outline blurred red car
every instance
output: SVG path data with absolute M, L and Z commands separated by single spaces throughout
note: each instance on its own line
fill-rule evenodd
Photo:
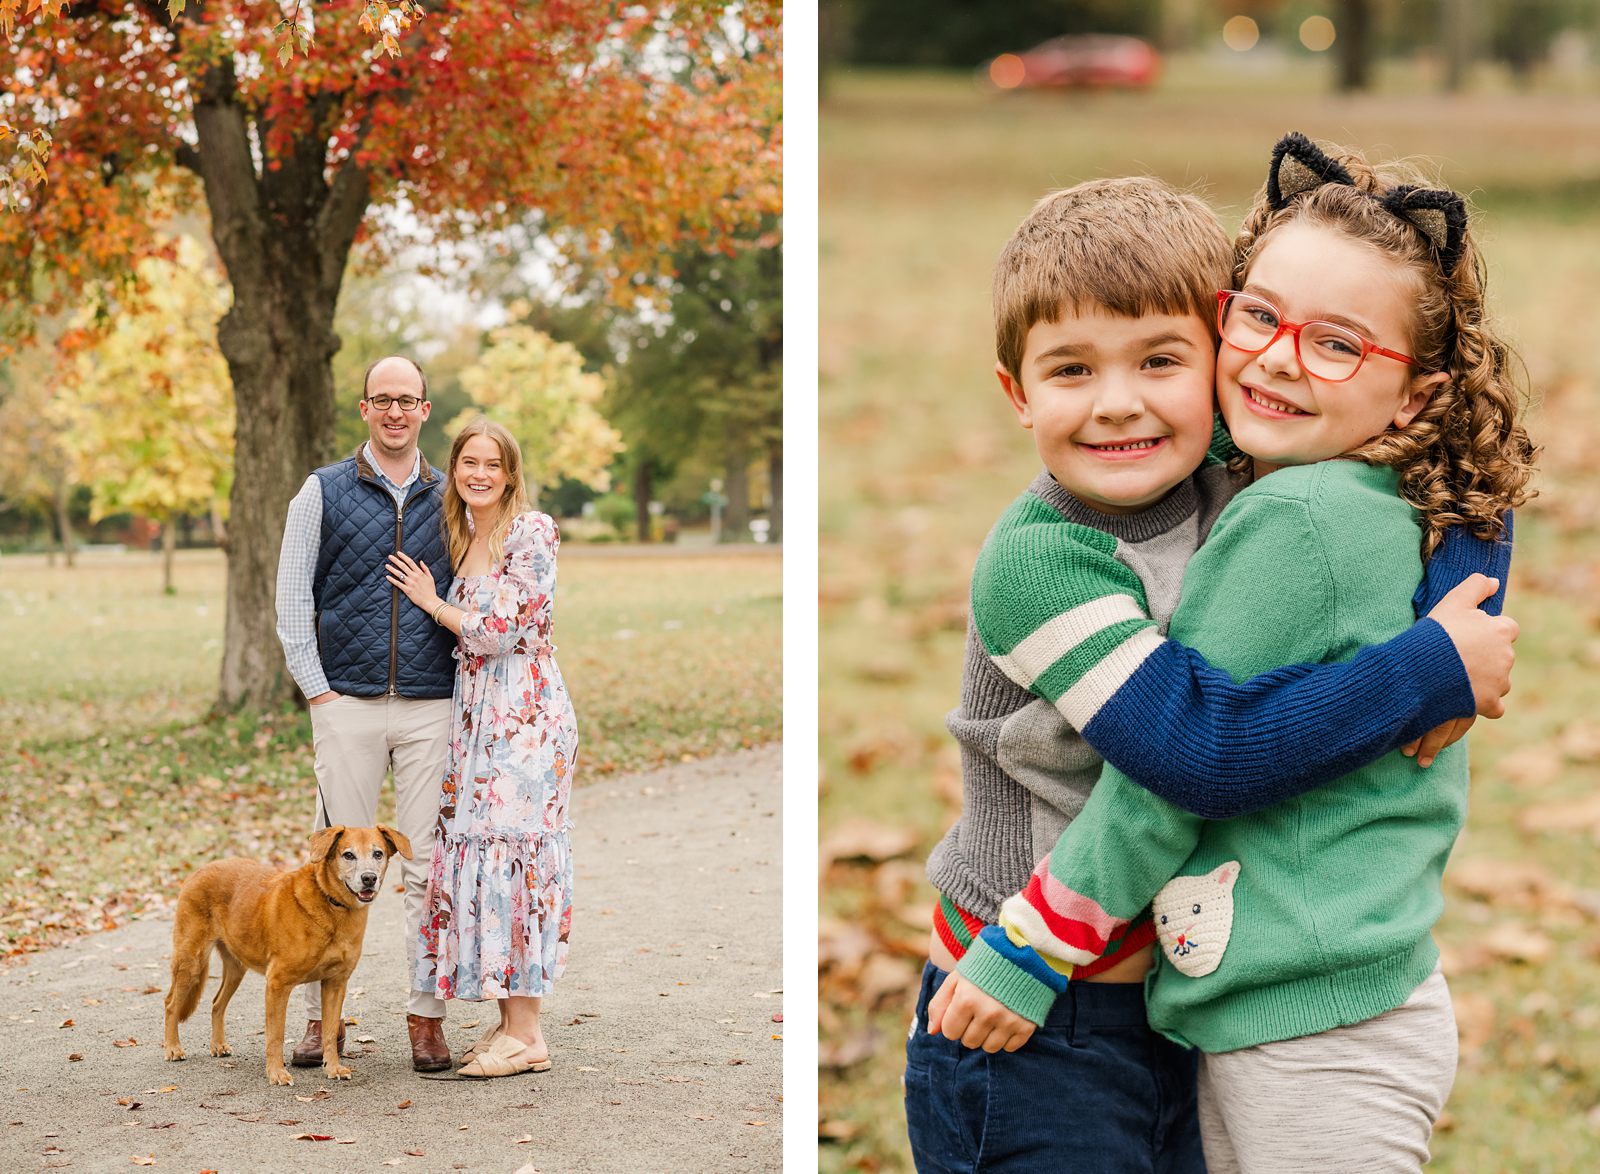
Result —
M 1055 37 L 1019 54 L 1001 54 L 982 67 L 987 83 L 1001 90 L 1024 88 L 1147 88 L 1159 78 L 1161 58 L 1153 47 L 1138 38 L 1116 35 L 1079 35 Z

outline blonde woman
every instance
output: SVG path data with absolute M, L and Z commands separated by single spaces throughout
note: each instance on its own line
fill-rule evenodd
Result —
M 565 968 L 570 927 L 572 878 L 568 810 L 577 744 L 576 719 L 550 643 L 558 531 L 552 518 L 531 508 L 524 489 L 520 448 L 507 429 L 481 416 L 457 435 L 450 453 L 443 510 L 446 539 L 454 577 L 447 598 L 439 598 L 427 567 L 403 554 L 391 556 L 387 579 L 435 621 L 460 637 L 453 695 L 453 725 L 422 923 L 415 986 L 445 999 L 498 1000 L 500 1023 L 470 1050 L 461 1076 L 488 1077 L 549 1070 L 551 1064 L 540 1022 L 541 1000 Z

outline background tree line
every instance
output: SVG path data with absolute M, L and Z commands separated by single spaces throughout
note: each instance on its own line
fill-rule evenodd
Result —
M 1378 59 L 1428 53 L 1442 58 L 1441 78 L 1446 88 L 1460 88 L 1473 61 L 1505 64 L 1513 78 L 1524 84 L 1564 34 L 1577 34 L 1590 58 L 1600 46 L 1600 8 L 1590 0 L 1021 0 L 1000 7 L 969 0 L 823 0 L 821 48 L 825 67 L 855 64 L 969 69 L 1000 53 L 1015 52 L 1062 34 L 1115 33 L 1142 36 L 1167 53 L 1220 47 L 1220 27 L 1232 16 L 1246 16 L 1257 22 L 1262 44 L 1311 57 L 1297 40 L 1301 22 L 1316 14 L 1332 19 L 1338 34 L 1331 50 L 1338 63 L 1336 83 L 1340 89 L 1365 89 L 1373 85 L 1372 65 Z

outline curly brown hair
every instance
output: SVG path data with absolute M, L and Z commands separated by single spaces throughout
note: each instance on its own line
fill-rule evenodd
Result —
M 1469 224 L 1455 268 L 1446 277 L 1427 237 L 1373 199 L 1400 185 L 1438 186 L 1407 163 L 1371 164 L 1356 151 L 1323 146 L 1354 178 L 1356 187 L 1329 182 L 1300 194 L 1274 212 L 1262 187 L 1235 240 L 1234 288 L 1240 288 L 1263 242 L 1286 223 L 1303 222 L 1327 227 L 1377 248 L 1412 275 L 1415 292 L 1410 353 L 1418 359 L 1420 374 L 1446 372 L 1449 378 L 1404 428 L 1391 428 L 1344 456 L 1400 470 L 1400 495 L 1420 511 L 1424 527 L 1423 556 L 1431 555 L 1449 525 L 1466 524 L 1483 539 L 1501 534 L 1506 513 L 1534 496 L 1528 485 L 1537 451 L 1518 419 L 1528 400 L 1524 366 L 1488 318 L 1485 300 L 1485 265 Z M 1248 468 L 1248 457 L 1234 463 Z

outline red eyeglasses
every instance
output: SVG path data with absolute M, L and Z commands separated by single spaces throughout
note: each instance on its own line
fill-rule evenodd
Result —
M 1255 295 L 1234 291 L 1218 290 L 1218 328 L 1222 341 L 1246 353 L 1255 354 L 1268 350 L 1286 331 L 1293 336 L 1296 356 L 1301 368 L 1309 374 L 1326 382 L 1343 382 L 1355 377 L 1368 354 L 1376 354 L 1415 366 L 1420 365 L 1415 358 L 1380 346 L 1348 328 L 1327 322 L 1295 323 L 1287 320 L 1273 304 Z

